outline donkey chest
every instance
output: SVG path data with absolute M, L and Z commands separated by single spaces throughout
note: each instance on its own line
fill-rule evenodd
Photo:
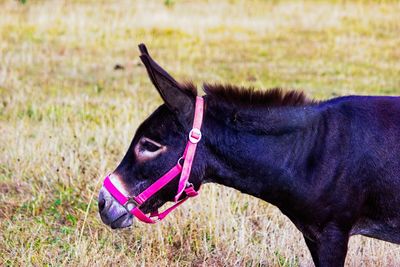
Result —
M 281 209 L 280 209 L 292 222 L 301 233 L 308 239 L 309 239 L 313 241 L 317 240 L 321 234 L 321 226 L 317 221 L 311 222 L 307 222 L 303 219 L 300 217 L 293 214 L 288 213 L 288 212 Z
M 314 241 L 318 239 L 320 235 L 320 229 L 318 226 L 314 225 L 308 225 L 294 222 L 295 225 L 299 230 L 306 238 L 311 240 Z

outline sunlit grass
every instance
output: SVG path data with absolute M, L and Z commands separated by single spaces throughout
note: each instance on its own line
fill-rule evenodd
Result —
M 162 102 L 148 80 L 144 68 L 139 64 L 137 44 L 144 41 L 154 57 L 179 80 L 192 80 L 200 85 L 202 81 L 227 82 L 259 88 L 278 87 L 303 89 L 310 96 L 321 99 L 348 94 L 400 94 L 400 5 L 397 1 L 368 2 L 316 1 L 215 1 L 211 2 L 147 1 L 28 1 L 23 5 L 16 1 L 0 1 L 0 200 L 0 257 L 5 265 L 105 265 L 182 266 L 193 265 L 282 266 L 311 265 L 311 259 L 299 232 L 277 209 L 263 202 L 230 189 L 214 185 L 204 185 L 201 196 L 184 206 L 162 223 L 155 226 L 137 225 L 130 229 L 112 231 L 102 224 L 97 214 L 96 200 L 103 176 L 119 163 L 139 123 Z M 400 246 L 366 238 L 356 237 L 351 239 L 347 265 L 352 266 L 400 266 Z M 116 64 L 124 66 L 124 70 L 113 70 Z

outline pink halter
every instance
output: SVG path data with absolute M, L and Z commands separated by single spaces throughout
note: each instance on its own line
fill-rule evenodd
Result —
M 188 141 L 183 155 L 178 161 L 176 165 L 146 189 L 137 196 L 126 196 L 113 184 L 108 175 L 104 181 L 104 186 L 116 200 L 138 219 L 143 222 L 153 224 L 164 219 L 169 213 L 175 209 L 189 198 L 198 195 L 198 192 L 194 189 L 193 184 L 189 183 L 189 179 L 196 150 L 197 144 L 201 139 L 202 135 L 200 130 L 202 124 L 204 108 L 204 101 L 202 97 L 196 97 L 195 114 L 194 113 L 193 127 L 189 133 Z M 174 198 L 175 204 L 161 213 L 154 212 L 147 216 L 139 209 L 142 204 L 176 177 L 181 173 L 177 193 Z M 186 193 L 186 197 L 180 200 L 179 200 L 184 191 Z M 185 160 L 182 167 L 181 160 Z M 152 217 L 158 217 L 154 221 Z

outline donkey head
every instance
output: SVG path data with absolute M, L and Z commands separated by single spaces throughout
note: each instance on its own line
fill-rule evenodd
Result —
M 193 86 L 184 86 L 178 83 L 151 58 L 145 46 L 140 44 L 141 59 L 145 66 L 152 82 L 163 99 L 164 103 L 139 126 L 129 148 L 120 164 L 109 177 L 113 184 L 126 196 L 135 196 L 151 185 L 160 177 L 175 165 L 184 152 L 188 132 L 191 128 L 195 105 L 196 91 Z M 100 192 L 98 201 L 99 211 L 103 222 L 113 228 L 120 228 L 130 226 L 133 220 L 133 216 L 122 205 L 117 202 L 103 186 Z M 159 191 L 139 208 L 145 213 L 154 212 L 166 202 L 173 200 L 178 188 L 178 176 L 172 181 Z M 190 181 L 196 189 L 200 187 L 201 182 L 199 176 L 194 174 L 200 172 L 194 167 Z

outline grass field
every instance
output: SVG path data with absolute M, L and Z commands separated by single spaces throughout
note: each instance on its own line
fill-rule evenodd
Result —
M 0 265 L 53 265 L 88 266 L 97 265 L 166 266 L 311 266 L 311 259 L 299 232 L 276 208 L 252 197 L 215 185 L 204 186 L 200 197 L 189 202 L 163 222 L 154 226 L 138 224 L 129 229 L 113 231 L 101 223 L 97 211 L 97 193 L 105 174 L 113 170 L 122 158 L 139 123 L 162 102 L 148 79 L 144 67 L 139 64 L 137 44 L 144 41 L 154 57 L 179 80 L 192 80 L 200 86 L 202 81 L 226 82 L 263 88 L 278 87 L 303 89 L 309 96 L 320 99 L 349 94 L 400 94 L 400 2 L 284 1 L 102 1 L 28 1 L 24 6 L 17 1 L 3 0 L 0 4 L 0 230 Z M 362 237 L 352 237 L 346 266 L 400 266 L 400 246 Z M 124 70 L 113 70 L 116 63 L 124 66 Z

